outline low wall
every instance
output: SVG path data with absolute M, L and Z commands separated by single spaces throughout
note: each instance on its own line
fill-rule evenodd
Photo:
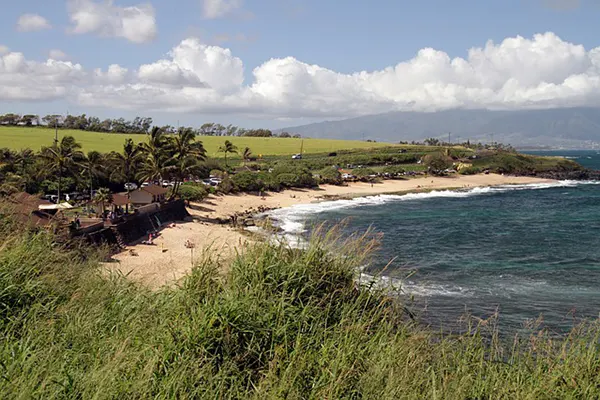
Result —
M 156 204 L 152 213 L 148 207 L 144 213 L 140 213 L 127 217 L 127 219 L 109 228 L 101 228 L 91 232 L 83 232 L 79 235 L 85 238 L 89 243 L 99 245 L 119 246 L 129 244 L 147 237 L 149 232 L 153 232 L 160 229 L 165 223 L 183 220 L 190 215 L 185 208 L 185 204 L 183 200 L 178 200 L 160 205 Z
M 147 237 L 149 233 L 160 229 L 162 225 L 168 222 L 184 220 L 189 214 L 186 209 L 184 201 L 179 200 L 163 204 L 154 212 L 139 213 L 123 222 L 111 227 L 122 239 L 125 244 L 131 243 Z
M 83 235 L 88 243 L 96 245 L 107 245 L 112 248 L 117 249 L 120 245 L 116 236 L 114 232 L 109 228 L 102 228 L 104 229 L 95 232 Z

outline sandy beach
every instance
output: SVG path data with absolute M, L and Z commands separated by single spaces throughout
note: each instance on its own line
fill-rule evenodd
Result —
M 493 186 L 498 185 L 543 183 L 552 181 L 538 178 L 505 176 L 494 174 L 485 175 L 441 177 L 430 177 L 402 180 L 388 180 L 372 185 L 368 183 L 354 183 L 344 186 L 322 185 L 319 189 L 309 190 L 288 190 L 277 193 L 269 193 L 263 197 L 247 194 L 219 196 L 211 196 L 202 203 L 192 204 L 188 210 L 192 217 L 189 221 L 176 223 L 172 226 L 163 229 L 160 236 L 155 240 L 156 246 L 137 245 L 131 246 L 113 257 L 114 262 L 105 264 L 109 270 L 118 271 L 137 281 L 154 288 L 175 282 L 190 271 L 193 263 L 197 263 L 208 251 L 212 257 L 225 261 L 230 258 L 249 241 L 250 237 L 229 226 L 206 222 L 220 218 L 228 218 L 233 214 L 250 210 L 256 210 L 260 207 L 279 208 L 327 200 L 338 197 L 350 197 L 407 192 Z M 192 242 L 195 246 L 193 258 L 191 250 L 185 246 L 186 241 Z

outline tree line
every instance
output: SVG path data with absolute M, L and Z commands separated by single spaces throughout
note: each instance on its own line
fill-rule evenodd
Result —
M 80 130 L 98 132 L 136 134 L 149 134 L 153 126 L 153 119 L 149 117 L 136 117 L 132 120 L 127 120 L 123 118 L 102 120 L 96 116 L 78 115 L 69 115 L 65 116 L 53 114 L 40 117 L 39 115 L 29 114 L 22 115 L 13 113 L 0 115 L 0 125 L 7 126 L 43 126 L 52 128 Z M 225 125 L 210 122 L 204 124 L 197 128 L 191 127 L 182 127 L 196 135 L 213 136 L 267 137 L 298 138 L 301 135 L 293 135 L 287 132 L 283 132 L 277 135 L 268 129 L 247 129 L 232 125 Z M 167 134 L 175 134 L 181 129 L 170 125 L 166 125 L 159 128 Z
M 32 193 L 56 193 L 60 199 L 65 192 L 74 190 L 85 191 L 105 186 L 119 190 L 125 182 L 157 181 L 168 180 L 174 182 L 173 195 L 177 195 L 181 183 L 190 177 L 207 177 L 210 171 L 210 165 L 207 161 L 205 149 L 194 133 L 186 129 L 181 129 L 169 136 L 162 128 L 153 127 L 145 143 L 135 144 L 132 139 L 126 139 L 121 152 L 101 153 L 97 151 L 83 152 L 79 143 L 71 136 L 66 136 L 51 146 L 44 147 L 37 153 L 28 148 L 17 152 L 9 149 L 0 149 L 0 193 L 5 195 L 20 191 Z M 235 149 L 229 148 L 227 152 L 235 152 Z M 247 148 L 246 153 L 251 153 Z

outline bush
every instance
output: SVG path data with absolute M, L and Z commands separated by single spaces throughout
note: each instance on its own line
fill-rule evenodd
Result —
M 443 174 L 443 171 L 451 167 L 452 165 L 452 159 L 440 152 L 427 155 L 423 158 L 424 165 L 428 167 L 428 169 L 432 174 L 436 175 Z
M 338 185 L 342 184 L 343 180 L 341 174 L 337 168 L 331 167 L 327 167 L 321 170 L 316 173 L 319 177 L 319 183 L 324 184 L 329 184 Z
M 357 168 L 352 171 L 353 175 L 357 178 L 362 181 L 367 181 L 372 179 L 370 176 L 378 174 L 373 170 L 369 168 Z
M 298 166 L 286 164 L 278 165 L 273 169 L 272 174 L 275 178 L 274 181 L 280 184 L 284 187 L 290 187 L 309 188 L 317 186 L 317 183 L 311 171 L 307 168 L 303 166 Z M 285 175 L 282 179 L 281 175 Z
M 240 172 L 236 174 L 231 178 L 233 183 L 239 191 L 248 192 L 255 192 L 263 190 L 265 185 L 260 179 L 258 174 L 256 173 L 246 171 L 244 172 Z
M 292 173 L 283 173 L 278 175 L 277 176 L 277 182 L 284 188 L 288 188 L 299 187 L 299 176 Z
M 402 175 L 405 171 L 403 168 L 397 165 L 391 165 L 384 168 L 383 167 L 382 173 L 387 174 L 393 177 L 396 176 Z
M 468 167 L 460 169 L 459 174 L 464 175 L 473 175 L 478 174 L 482 172 L 481 168 L 470 166 L 472 167 Z
M 191 202 L 196 202 L 201 201 L 208 196 L 208 192 L 204 184 L 186 183 L 179 187 L 178 196 L 189 204 Z

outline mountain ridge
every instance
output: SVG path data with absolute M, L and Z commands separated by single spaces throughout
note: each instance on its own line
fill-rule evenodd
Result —
M 406 112 L 402 111 L 358 117 L 336 121 L 327 121 L 280 129 L 279 130 L 308 137 L 321 138 L 387 141 L 391 142 L 406 141 L 421 141 L 430 137 L 447 140 L 449 131 L 453 142 L 468 140 L 482 142 L 496 141 L 517 146 L 548 146 L 570 148 L 579 148 L 600 147 L 600 108 L 584 107 L 532 110 L 497 110 L 475 109 L 457 109 L 433 112 Z

